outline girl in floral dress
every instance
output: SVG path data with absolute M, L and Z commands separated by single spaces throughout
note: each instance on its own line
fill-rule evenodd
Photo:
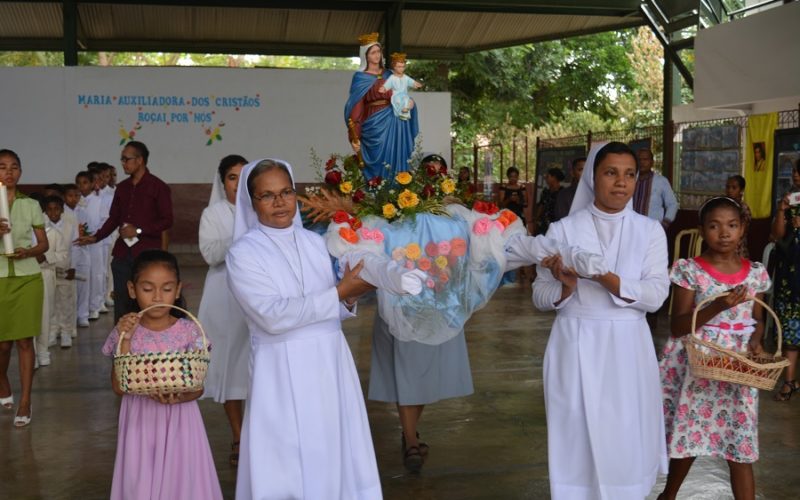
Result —
M 170 394 L 158 394 L 149 397 L 122 393 L 112 369 L 112 386 L 115 392 L 123 397 L 120 407 L 117 450 L 110 499 L 115 500 L 149 499 L 154 500 L 222 500 L 222 494 L 204 425 L 196 399 L 202 395 L 203 390 L 178 395 Z M 154 308 L 140 317 L 136 312 L 122 316 L 102 348 L 103 354 L 113 357 L 122 331 L 122 353 L 166 352 L 202 348 L 202 334 L 192 321 L 174 316 L 169 308 Z M 133 261 L 132 282 L 128 282 L 129 293 L 141 310 L 155 303 L 175 304 L 180 302 L 181 283 L 177 260 L 172 254 L 161 250 L 146 250 Z
M 674 285 L 674 310 L 672 320 L 672 336 L 665 347 L 660 366 L 664 404 L 665 425 L 670 462 L 667 483 L 658 500 L 673 500 L 697 455 L 725 458 L 728 462 L 735 499 L 753 499 L 755 494 L 752 465 L 758 458 L 758 390 L 747 386 L 693 377 L 689 371 L 687 354 L 681 337 L 690 333 L 692 315 L 695 305 L 706 298 L 725 292 L 730 295 L 718 298 L 704 307 L 697 315 L 697 334 L 704 339 L 736 352 L 760 352 L 764 326 L 762 307 L 747 298 L 761 295 L 770 285 L 769 275 L 763 265 L 740 258 L 737 247 L 744 233 L 741 206 L 731 198 L 720 197 L 709 200 L 700 210 L 701 233 L 709 248 L 698 258 L 677 260 L 669 274 Z

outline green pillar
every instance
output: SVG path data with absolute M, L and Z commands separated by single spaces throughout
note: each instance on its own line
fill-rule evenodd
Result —
M 64 62 L 65 66 L 78 66 L 78 48 L 77 39 L 78 23 L 77 0 L 65 0 L 62 7 L 63 21 Z
M 385 34 L 384 32 L 385 55 L 388 63 L 391 52 L 403 52 L 402 33 L 402 20 L 403 2 L 395 2 L 387 9 L 384 18 Z

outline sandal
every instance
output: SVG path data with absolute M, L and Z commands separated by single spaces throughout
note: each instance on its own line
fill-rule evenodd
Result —
M 407 470 L 413 473 L 417 473 L 421 470 L 423 463 L 423 457 L 420 451 L 420 448 L 416 446 L 413 446 L 405 450 L 403 458 L 403 464 Z
M 19 408 L 17 413 L 14 419 L 13 424 L 16 428 L 24 427 L 30 424 L 32 419 L 32 405 L 29 409 L 29 414 L 26 416 L 19 416 Z
M 231 444 L 231 448 L 232 452 L 229 456 L 229 463 L 234 467 L 238 467 L 239 457 L 239 446 L 240 442 L 236 441 Z
M 9 397 L 4 397 L 0 398 L 0 404 L 3 408 L 8 410 L 13 409 L 14 404 L 14 400 L 13 393 L 8 396 Z
M 791 398 L 793 393 L 799 389 L 796 381 L 791 381 L 785 380 L 779 392 L 774 395 L 774 400 L 780 402 L 788 402 Z M 788 391 L 784 390 L 788 387 Z
M 428 453 L 430 448 L 428 444 L 424 442 L 418 441 L 418 447 L 420 452 L 423 457 L 426 457 Z M 401 431 L 401 450 L 404 454 L 406 451 L 406 443 L 404 434 Z M 419 431 L 416 434 L 417 439 L 419 439 Z

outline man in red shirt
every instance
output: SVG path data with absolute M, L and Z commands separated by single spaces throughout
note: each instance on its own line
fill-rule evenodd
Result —
M 173 221 L 172 203 L 170 188 L 161 180 L 150 173 L 147 167 L 149 152 L 143 142 L 131 141 L 123 148 L 120 159 L 124 171 L 130 177 L 117 185 L 111 207 L 109 217 L 101 228 L 92 235 L 79 238 L 76 243 L 80 245 L 92 244 L 102 240 L 112 234 L 115 229 L 119 229 L 119 237 L 113 248 L 111 266 L 114 284 L 115 304 L 115 323 L 123 315 L 130 312 L 130 302 L 128 298 L 127 282 L 131 279 L 132 262 L 144 249 L 161 249 L 162 239 L 162 232 L 171 228 Z

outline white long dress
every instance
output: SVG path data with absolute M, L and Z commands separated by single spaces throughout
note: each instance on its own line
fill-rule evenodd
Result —
M 628 209 L 615 215 L 607 214 L 591 206 L 550 225 L 547 236 L 605 256 L 610 270 L 620 276 L 620 294 L 633 302 L 615 297 L 599 284 L 587 279 L 579 279 L 576 291 L 557 306 L 562 286 L 547 269 L 539 267 L 533 295 L 535 306 L 542 310 L 558 310 L 546 350 L 544 362 L 544 387 L 548 426 L 548 451 L 551 497 L 556 500 L 640 500 L 647 496 L 654 484 L 658 473 L 666 473 L 667 459 L 658 365 L 645 313 L 658 310 L 668 295 L 667 250 L 665 234 L 660 224 Z
M 331 262 L 322 237 L 295 225 L 281 230 L 257 224 L 233 244 L 226 259 L 231 289 L 244 310 L 251 337 L 252 383 L 244 418 L 237 483 L 236 499 L 333 499 L 352 500 L 381 498 L 381 488 L 362 391 L 352 356 L 341 329 L 341 319 L 353 315 L 339 302 Z M 247 188 L 240 185 L 240 193 Z
M 199 230 L 199 245 L 201 254 L 209 266 L 205 281 L 198 316 L 214 347 L 211 353 L 211 360 L 205 382 L 204 398 L 213 398 L 215 402 L 223 403 L 229 400 L 243 400 L 247 397 L 250 378 L 249 369 L 250 338 L 242 309 L 232 295 L 228 286 L 225 256 L 232 243 L 233 235 L 235 205 L 224 199 L 208 206 L 202 213 Z

